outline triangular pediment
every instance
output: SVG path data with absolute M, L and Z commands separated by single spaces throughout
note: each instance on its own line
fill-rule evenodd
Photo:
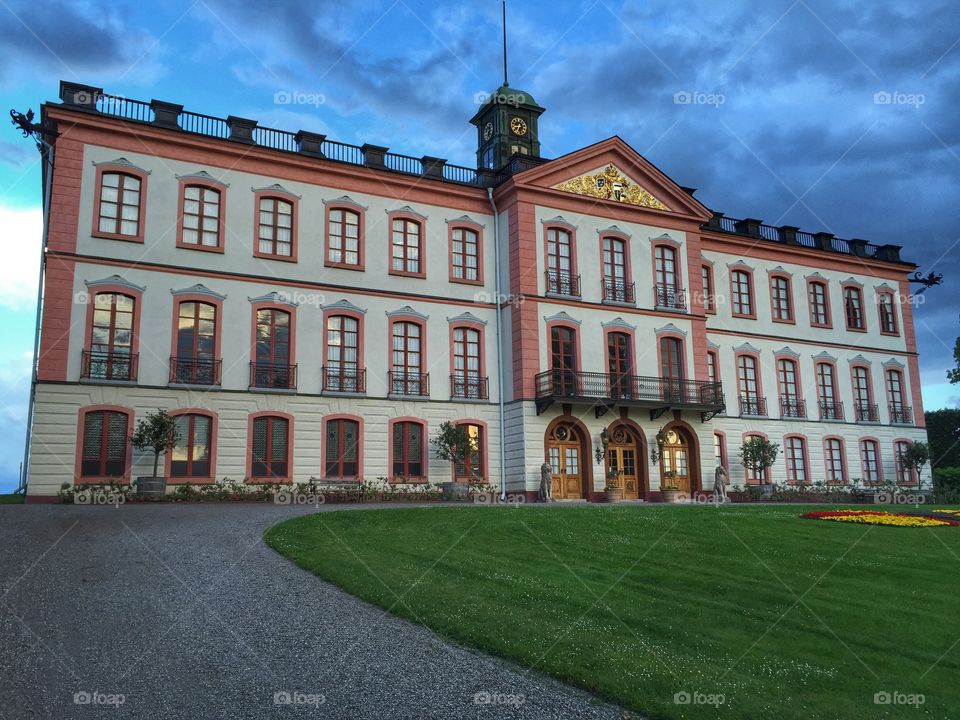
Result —
M 671 209 L 634 179 L 628 176 L 614 163 L 609 163 L 604 167 L 596 168 L 589 172 L 554 185 L 555 189 L 590 197 L 667 211 Z

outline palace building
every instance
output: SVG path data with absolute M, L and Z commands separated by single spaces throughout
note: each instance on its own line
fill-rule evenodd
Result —
M 555 498 L 601 500 L 609 478 L 628 498 L 658 500 L 665 486 L 689 494 L 712 489 L 715 466 L 725 465 L 735 486 L 762 481 L 737 458 L 744 439 L 761 434 L 782 447 L 769 479 L 777 483 L 926 482 L 898 460 L 907 443 L 926 439 L 908 274 L 916 268 L 890 246 L 715 213 L 616 136 L 552 160 L 540 157 L 538 120 L 544 111 L 530 94 L 504 85 L 472 117 L 477 139 L 477 168 L 451 165 L 444 158 L 403 156 L 376 145 L 350 146 L 305 130 L 295 133 L 261 127 L 254 119 L 206 116 L 165 101 L 141 102 L 105 94 L 100 88 L 62 82 L 59 102 L 42 105 L 50 164 L 44 175 L 45 259 L 42 316 L 28 461 L 28 500 L 54 499 L 62 483 L 97 484 L 152 474 L 152 457 L 133 452 L 128 438 L 137 420 L 160 407 L 176 415 L 181 441 L 164 459 L 168 486 L 217 481 L 300 483 L 317 477 L 440 483 L 477 477 L 535 499 L 543 462 L 550 464 Z M 468 426 L 475 450 L 463 464 L 437 459 L 429 442 L 444 420 Z

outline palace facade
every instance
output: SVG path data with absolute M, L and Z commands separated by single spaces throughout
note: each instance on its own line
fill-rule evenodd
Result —
M 753 434 L 782 445 L 770 479 L 779 483 L 927 482 L 903 467 L 898 457 L 908 442 L 926 440 L 908 274 L 916 268 L 894 247 L 714 213 L 616 136 L 551 161 L 540 157 L 538 120 L 543 111 L 528 93 L 502 86 L 476 113 L 477 168 L 453 166 L 441 158 L 400 156 L 379 145 L 350 146 L 310 132 L 277 132 L 246 118 L 204 116 L 165 101 L 139 102 L 107 95 L 97 88 L 62 82 L 59 102 L 42 106 L 52 168 L 45 173 L 46 247 L 40 347 L 28 468 L 28 500 L 53 499 L 62 483 L 97 484 L 151 474 L 152 457 L 133 452 L 128 437 L 138 419 L 160 407 L 176 415 L 181 441 L 164 461 L 168 485 L 233 481 L 297 483 L 316 478 L 358 478 L 435 483 L 476 477 L 535 498 L 543 462 L 551 465 L 555 498 L 601 500 L 608 477 L 628 498 L 657 499 L 665 485 L 690 493 L 712 489 L 715 465 L 727 465 L 733 485 L 761 480 L 738 460 L 739 446 Z M 457 465 L 435 458 L 429 440 L 444 420 L 466 425 L 475 442 L 471 457 Z

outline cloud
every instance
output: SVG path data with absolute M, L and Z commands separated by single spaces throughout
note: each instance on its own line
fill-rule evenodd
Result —
M 39 208 L 25 209 L 14 209 L 0 204 L 0 228 L 3 228 L 4 244 L 6 249 L 4 262 L 0 264 L 0 306 L 16 311 L 29 311 L 35 308 L 39 267 L 39 256 L 42 238 L 42 213 Z

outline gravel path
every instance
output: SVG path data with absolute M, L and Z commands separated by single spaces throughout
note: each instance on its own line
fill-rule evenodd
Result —
M 258 504 L 164 504 L 111 507 L 53 506 L 0 506 L 0 718 L 124 718 L 175 719 L 310 717 L 317 718 L 620 718 L 620 711 L 581 692 L 513 665 L 442 641 L 427 630 L 392 617 L 297 568 L 262 543 L 263 530 L 285 517 L 313 510 Z

